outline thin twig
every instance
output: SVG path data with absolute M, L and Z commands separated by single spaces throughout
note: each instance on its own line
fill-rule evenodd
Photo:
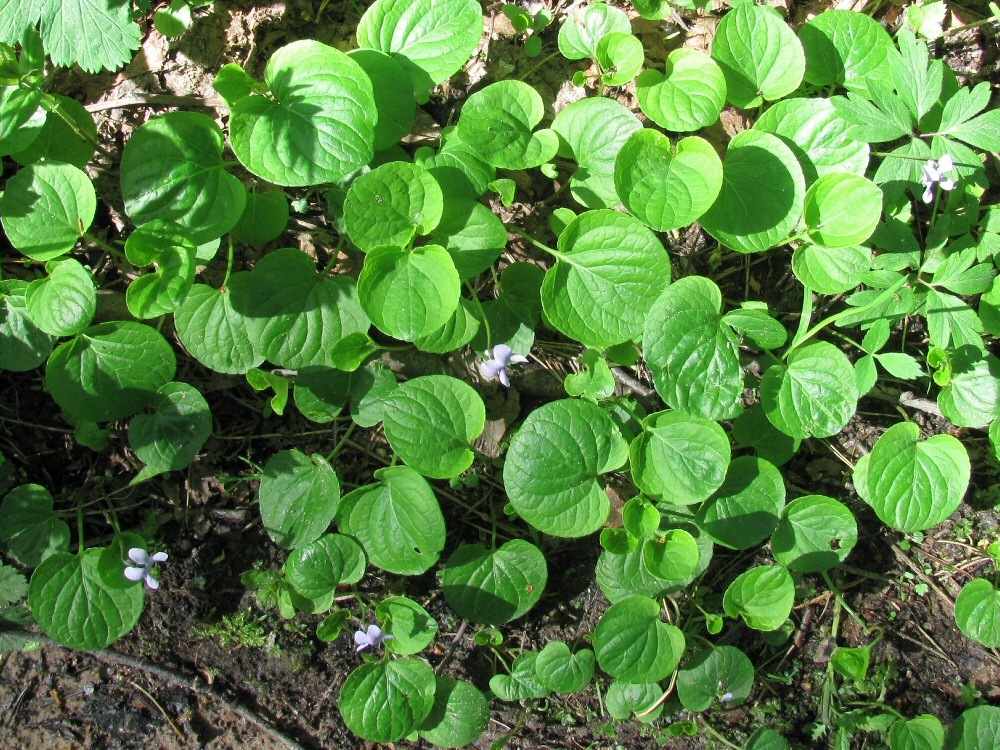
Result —
M 85 108 L 88 112 L 93 113 L 115 109 L 137 107 L 174 107 L 183 106 L 200 107 L 213 109 L 227 108 L 227 104 L 220 98 L 206 98 L 197 96 L 183 95 L 153 94 L 142 94 L 128 97 L 86 105 Z
M 187 738 L 157 700 L 146 690 L 140 685 L 133 680 L 129 680 L 129 684 L 131 685 L 144 695 L 161 714 L 168 723 L 183 745 L 187 743 Z

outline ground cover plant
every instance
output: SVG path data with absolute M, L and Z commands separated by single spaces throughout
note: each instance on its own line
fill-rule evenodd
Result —
M 156 11 L 113 5 L 119 25 L 100 23 L 106 2 L 0 7 L 0 149 L 5 166 L 0 218 L 7 241 L 0 283 L 0 367 L 53 403 L 79 446 L 100 454 L 124 445 L 135 462 L 128 509 L 96 483 L 56 492 L 9 456 L 2 456 L 0 615 L 16 647 L 32 627 L 71 649 L 102 650 L 132 633 L 182 543 L 143 506 L 143 488 L 171 473 L 192 471 L 227 427 L 214 391 L 240 388 L 258 413 L 325 426 L 323 448 L 279 447 L 231 483 L 253 483 L 254 521 L 266 533 L 270 562 L 240 572 L 260 611 L 298 625 L 314 644 L 345 643 L 358 655 L 331 700 L 348 731 L 368 742 L 424 741 L 438 747 L 484 746 L 491 714 L 513 704 L 544 712 L 558 697 L 591 691 L 606 718 L 650 726 L 664 744 L 685 738 L 759 750 L 804 742 L 841 748 L 867 740 L 896 748 L 988 748 L 1000 731 L 1000 708 L 983 700 L 954 717 L 902 711 L 866 687 L 881 638 L 844 598 L 844 573 L 865 574 L 868 561 L 852 556 L 864 534 L 913 543 L 947 523 L 979 487 L 995 485 L 1000 448 L 1000 281 L 1000 217 L 994 184 L 1000 120 L 990 82 L 961 80 L 928 46 L 931 24 L 917 10 L 892 33 L 866 13 L 832 9 L 795 24 L 773 8 L 743 1 L 721 9 L 709 52 L 674 43 L 661 66 L 650 66 L 635 22 L 668 18 L 679 5 L 581 3 L 566 9 L 497 4 L 529 65 L 575 60 L 575 99 L 555 110 L 525 74 L 483 79 L 433 138 L 414 139 L 420 117 L 482 50 L 484 7 L 476 0 L 379 0 L 358 11 L 351 40 L 292 39 L 255 65 L 226 62 L 213 71 L 220 118 L 184 107 L 148 116 L 113 155 L 101 144 L 91 112 L 49 85 L 59 67 L 117 70 L 138 48 L 144 11 L 163 34 L 179 36 L 196 24 L 202 3 L 175 2 Z M 760 655 L 792 646 L 816 597 L 829 603 L 829 636 L 816 713 L 785 733 L 750 712 L 729 738 L 711 718 L 759 701 L 772 673 Z M 575 539 L 592 550 L 602 603 L 590 621 L 557 638 L 514 636 L 566 572 L 552 561 Z M 1000 540 L 985 537 L 953 603 L 953 628 L 983 648 L 1000 648 Z M 875 435 L 842 461 L 840 486 L 803 479 L 793 468 L 851 429 L 870 399 L 896 401 L 905 386 L 941 421 L 930 425 L 905 410 L 880 412 Z M 466 631 L 489 674 L 445 670 Z M 324 221 L 324 241 L 296 247 L 282 241 L 310 211 Z M 561 381 L 557 390 L 514 397 L 532 372 Z M 95 227 L 105 203 L 121 206 L 122 225 L 114 233 Z M 365 434 L 384 462 L 358 465 L 358 437 Z M 708 250 L 697 263 L 678 249 L 693 232 Z M 68 45 L 64 27 L 92 27 L 89 45 Z M 749 284 L 755 263 L 768 263 L 769 291 Z M 850 620 L 864 632 L 863 645 L 837 641 Z M 253 640 L 245 620 L 219 635 Z M 557 358 L 573 364 L 563 373 L 538 367 Z M 719 122 L 735 116 L 745 124 L 727 133 Z M 512 725 L 491 746 L 517 741 Z M 511 210 L 531 196 L 531 213 Z

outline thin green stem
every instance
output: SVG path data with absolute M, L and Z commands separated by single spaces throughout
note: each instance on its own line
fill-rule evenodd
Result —
M 539 70 L 552 59 L 558 57 L 561 53 L 557 50 L 550 54 L 538 62 L 539 63 L 530 69 L 519 78 L 523 81 L 526 81 L 529 77 Z
M 332 451 L 327 455 L 326 460 L 329 462 L 335 457 L 349 440 L 357 424 L 351 421 L 348 425 L 344 435 Z
M 743 750 L 740 746 L 733 743 L 726 738 L 709 724 L 703 717 L 699 716 L 698 718 L 703 728 L 717 741 L 734 750 Z
M 785 357 L 798 346 L 806 335 L 811 321 L 813 306 L 813 292 L 807 287 L 803 287 L 803 297 L 800 318 L 796 332 L 792 342 L 785 354 Z
M 96 245 L 109 254 L 122 261 L 128 261 L 125 257 L 118 249 L 98 238 L 88 232 L 83 232 L 81 236 L 88 241 Z
M 506 224 L 505 227 L 510 231 L 512 231 L 537 248 L 545 252 L 554 256 L 558 259 L 562 258 L 563 254 L 556 250 L 546 245 L 525 232 L 515 225 Z
M 858 623 L 866 634 L 870 633 L 870 629 L 867 624 L 845 601 L 842 594 L 839 589 L 834 583 L 827 572 L 823 570 L 822 576 L 841 607 L 843 607 Z
M 78 542 L 78 555 L 82 556 L 84 552 L 85 548 L 84 517 L 84 510 L 82 504 L 77 504 L 77 520 Z
M 469 281 L 464 282 L 466 288 L 470 294 L 473 302 L 477 307 L 480 314 L 480 318 L 485 329 L 488 349 L 492 347 L 492 333 L 490 324 L 481 300 L 480 300 L 476 291 Z

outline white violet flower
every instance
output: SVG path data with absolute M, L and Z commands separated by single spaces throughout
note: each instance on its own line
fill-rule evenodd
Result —
M 512 363 L 525 363 L 529 360 L 524 355 L 514 354 L 509 346 L 505 344 L 498 344 L 493 348 L 492 353 L 488 349 L 484 353 L 488 360 L 480 364 L 479 369 L 483 377 L 490 379 L 499 376 L 499 380 L 505 387 L 509 387 L 510 383 L 506 368 Z
M 367 627 L 367 631 L 363 630 L 359 630 L 355 632 L 354 637 L 355 643 L 358 644 L 356 651 L 359 652 L 369 647 L 375 647 L 381 645 L 386 641 L 394 638 L 393 635 L 384 633 L 380 627 L 376 624 L 372 624 Z
M 953 170 L 955 165 L 953 159 L 950 155 L 945 154 L 938 160 L 930 159 L 923 165 L 923 175 L 920 182 L 926 187 L 922 197 L 923 203 L 932 203 L 935 193 L 935 185 L 946 191 L 950 191 L 955 188 L 956 182 L 953 178 L 945 176 Z
M 127 579 L 134 581 L 144 580 L 146 586 L 151 589 L 159 589 L 159 580 L 151 574 L 151 568 L 156 564 L 165 562 L 169 555 L 165 552 L 158 552 L 152 555 L 142 548 L 132 548 L 128 550 L 128 557 L 135 565 L 125 567 L 124 574 Z

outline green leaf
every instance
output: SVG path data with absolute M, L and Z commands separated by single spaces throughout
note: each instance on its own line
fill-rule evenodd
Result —
M 688 711 L 703 712 L 717 701 L 725 708 L 742 704 L 749 697 L 754 681 L 754 666 L 744 652 L 734 646 L 720 645 L 702 650 L 691 657 L 677 675 L 677 693 L 682 704 Z
M 350 584 L 359 582 L 364 574 L 366 563 L 364 552 L 360 544 L 352 538 L 341 534 L 324 534 L 313 541 L 295 549 L 290 553 L 285 564 L 285 576 L 288 583 L 297 594 L 309 599 L 318 599 L 332 593 L 342 584 Z
M 582 357 L 583 371 L 567 375 L 564 381 L 564 387 L 570 396 L 581 397 L 595 403 L 612 396 L 614 392 L 616 383 L 613 373 L 603 355 L 598 350 L 588 349 Z
M 715 283 L 703 277 L 691 276 L 679 280 L 667 288 L 649 309 L 643 332 L 644 351 L 647 363 L 652 371 L 655 388 L 668 406 L 681 412 L 710 419 L 726 419 L 736 417 L 742 409 L 743 374 L 738 355 L 739 342 L 731 328 L 721 322 L 721 293 Z
M 246 297 L 250 274 L 246 272 L 239 272 L 232 275 L 226 288 L 220 290 L 203 284 L 194 285 L 173 315 L 178 335 L 186 350 L 201 363 L 215 371 L 228 374 L 244 374 L 264 362 L 264 354 L 255 351 L 253 339 L 248 331 L 248 319 L 233 304 L 234 297 Z
M 71 251 L 80 237 L 90 226 L 96 213 L 96 196 L 93 185 L 84 171 L 70 164 L 44 162 L 25 167 L 7 180 L 0 202 L 0 220 L 12 246 L 33 260 L 44 261 L 59 257 Z
M 429 88 L 443 82 L 462 69 L 477 48 L 484 29 L 482 10 L 477 0 L 376 0 L 363 15 L 357 29 L 357 40 L 360 47 L 378 50 L 395 58 L 409 73 L 418 102 L 426 102 Z
M 332 349 L 339 340 L 354 333 L 367 332 L 370 323 L 362 308 L 353 279 L 345 276 L 330 277 L 317 273 L 314 260 L 299 249 L 285 248 L 268 254 L 257 263 L 246 279 L 231 287 L 233 308 L 244 320 L 255 350 L 276 366 L 295 369 L 312 365 L 332 366 Z
M 617 427 L 605 411 L 592 403 L 567 399 L 548 403 L 532 411 L 512 438 L 504 466 L 503 477 L 510 501 L 521 517 L 539 530 L 555 536 L 578 537 L 593 533 L 604 524 L 610 512 L 610 502 L 598 479 L 600 475 L 617 469 L 625 462 L 628 448 Z
M 658 238 L 636 218 L 610 210 L 584 212 L 571 222 L 559 237 L 557 263 L 546 274 L 541 291 L 541 298 L 546 317 L 553 327 L 587 346 L 605 347 L 634 339 L 640 334 L 649 305 L 669 284 L 671 272 L 669 259 Z
M 47 118 L 47 112 L 40 107 L 41 96 L 40 92 L 22 89 L 16 86 L 6 85 L 0 89 L 0 154 L 6 155 L 28 147 L 40 134 Z
M 178 37 L 184 34 L 190 27 L 192 23 L 192 14 L 191 7 L 186 0 L 171 0 L 169 7 L 157 9 L 153 19 L 156 30 L 167 37 Z
M 643 113 L 659 126 L 671 132 L 692 132 L 711 125 L 718 120 L 726 99 L 726 81 L 722 70 L 715 61 L 700 51 L 688 48 L 680 48 L 670 52 L 666 59 L 665 75 L 654 69 L 648 69 L 639 74 L 636 83 L 636 91 L 639 105 Z
M 962 589 L 955 602 L 955 618 L 960 630 L 969 638 L 989 648 L 1000 647 L 1000 593 L 989 580 L 979 578 L 969 582 Z
M 792 577 L 784 567 L 762 565 L 750 569 L 737 577 L 726 590 L 723 600 L 723 605 L 727 615 L 731 617 L 741 616 L 748 626 L 754 629 L 764 631 L 773 631 L 780 627 L 789 616 L 795 597 L 795 587 Z
M 431 241 L 444 247 L 450 254 L 461 279 L 468 279 L 476 276 L 491 267 L 504 251 L 507 241 L 507 231 L 499 217 L 483 204 L 471 199 L 446 197 L 441 221 L 430 236 Z
M 46 488 L 35 484 L 25 484 L 17 487 L 7 494 L 0 505 L 0 539 L 6 546 L 8 553 L 21 564 L 27 567 L 36 567 L 51 555 L 68 550 L 70 538 L 69 526 L 55 514 L 53 497 Z
M 137 277 L 130 283 L 126 293 L 126 304 L 132 315 L 140 319 L 154 318 L 174 311 L 180 306 L 193 284 L 196 267 L 196 247 L 188 231 L 177 224 L 168 220 L 157 219 L 138 227 L 127 240 L 125 248 L 127 259 L 138 266 L 156 265 L 155 272 Z
M 992 110 L 951 128 L 950 133 L 951 137 L 967 143 L 977 149 L 988 151 L 995 151 L 1000 150 L 1000 138 L 997 134 L 1000 129 L 1000 111 Z
M 352 379 L 351 373 L 332 368 L 320 367 L 311 367 L 299 370 L 294 385 L 293 396 L 296 407 L 309 420 L 323 424 L 331 422 L 338 417 L 349 399 Z
M 433 709 L 418 728 L 419 736 L 438 747 L 453 748 L 467 747 L 476 741 L 486 729 L 489 721 L 489 703 L 483 693 L 473 685 L 465 681 L 437 675 Z
M 804 244 L 795 249 L 792 259 L 792 268 L 795 275 L 804 286 L 820 294 L 835 295 L 851 290 L 861 284 L 862 274 L 870 270 L 872 263 L 871 250 L 859 246 L 831 249 L 818 245 Z
M 446 139 L 436 155 L 427 147 L 418 148 L 414 155 L 414 162 L 428 170 L 439 183 L 446 198 L 464 198 L 470 200 L 484 194 L 496 179 L 496 170 L 484 160 L 478 152 L 456 136 Z
M 97 139 L 97 128 L 92 116 L 78 100 L 53 93 L 53 98 L 58 108 L 49 113 L 44 124 L 29 145 L 13 153 L 11 157 L 24 166 L 43 160 L 68 163 L 83 170 L 94 153 L 94 143 Z M 83 137 L 74 130 L 58 112 L 60 112 L 74 122 L 79 131 L 90 138 Z
M 416 235 L 426 235 L 436 227 L 442 216 L 444 205 L 442 192 L 436 180 L 423 168 L 409 162 L 389 162 L 364 174 L 352 183 L 345 200 L 343 218 L 352 242 L 365 252 L 381 246 L 407 247 Z
M 264 467 L 258 492 L 263 525 L 269 536 L 280 546 L 291 549 L 303 547 L 319 539 L 329 526 L 340 506 L 340 483 L 336 472 L 324 458 L 317 454 L 310 456 L 296 450 L 284 450 L 272 457 Z
M 793 92 L 803 79 L 806 63 L 802 46 L 792 30 L 774 9 L 747 3 L 743 3 L 731 9 L 720 22 L 712 45 L 712 57 L 720 64 L 726 79 L 728 100 L 737 107 L 745 109 L 760 106 L 763 100 L 771 101 L 779 99 Z
M 547 565 L 544 555 L 531 543 L 521 540 L 511 540 L 492 552 L 480 544 L 461 544 L 447 561 L 442 577 L 442 584 L 445 598 L 458 615 L 473 622 L 497 625 L 519 618 L 529 611 L 540 599 L 547 583 Z
M 445 325 L 458 308 L 461 290 L 460 280 L 451 257 L 445 249 L 436 245 L 427 245 L 408 251 L 394 247 L 378 247 L 367 255 L 357 284 L 362 307 L 379 329 L 394 338 L 409 341 L 428 335 Z
M 347 54 L 357 62 L 372 81 L 375 103 L 378 113 L 374 134 L 374 148 L 377 153 L 396 144 L 405 136 L 410 133 L 416 112 L 416 101 L 412 84 L 401 60 L 374 49 L 354 49 Z
M 938 102 L 942 91 L 944 64 L 942 60 L 930 60 L 927 45 L 922 41 L 917 41 L 914 34 L 908 29 L 904 27 L 897 32 L 896 39 L 899 46 L 899 51 L 890 48 L 887 60 L 891 72 L 889 78 L 893 83 L 900 98 L 918 123 Z
M 313 40 L 300 40 L 278 49 L 269 60 L 263 76 L 271 95 L 252 94 L 233 103 L 230 125 L 230 141 L 236 157 L 252 173 L 278 185 L 305 186 L 340 181 L 372 159 L 377 110 L 371 81 L 361 66 L 345 53 Z
M 785 488 L 781 474 L 776 467 L 764 459 L 741 455 L 731 462 L 725 480 L 713 496 L 698 509 L 696 520 L 699 528 L 714 542 L 733 549 L 748 549 L 765 539 L 775 530 L 785 503 Z
M 525 651 L 513 661 L 510 675 L 498 674 L 494 675 L 489 681 L 490 689 L 499 700 L 511 702 L 546 697 L 550 692 L 539 680 L 535 667 L 538 656 L 537 652 Z
M 616 191 L 628 210 L 657 231 L 666 231 L 688 225 L 698 220 L 713 204 L 721 191 L 723 179 L 722 163 L 712 146 L 706 140 L 696 137 L 683 138 L 674 146 L 667 137 L 654 130 L 644 129 L 633 134 L 622 148 L 616 159 L 614 177 Z
M 34 369 L 47 358 L 55 342 L 55 337 L 46 333 L 37 326 L 28 312 L 25 300 L 29 283 L 19 280 L 0 281 L 0 369 L 18 372 Z
M 162 218 L 175 222 L 189 231 L 196 245 L 224 236 L 238 223 L 246 204 L 246 190 L 240 180 L 227 172 L 223 157 L 224 137 L 216 122 L 202 113 L 175 112 L 155 117 L 137 129 L 127 143 L 122 155 L 121 184 L 126 211 L 136 225 Z
M 471 444 L 482 432 L 485 426 L 485 407 L 482 400 L 472 387 L 453 377 L 442 375 L 429 375 L 412 379 L 400 385 L 387 403 L 384 421 L 386 437 L 393 449 L 407 465 L 427 477 L 442 479 L 457 476 L 470 467 L 475 457 Z
M 879 143 L 891 141 L 910 134 L 912 129 L 912 119 L 901 100 L 891 94 L 878 79 L 870 79 L 866 83 L 875 99 L 875 104 L 859 94 L 850 94 L 846 97 L 832 97 L 829 101 L 848 126 L 848 136 L 867 143 Z M 887 159 L 882 165 L 894 163 L 891 159 Z M 914 165 L 906 164 L 907 169 Z
M 869 454 L 858 461 L 854 471 L 854 482 L 859 495 L 871 506 L 882 521 L 893 528 L 906 532 L 922 531 L 940 523 L 956 510 L 964 495 L 970 481 L 970 461 L 964 446 L 955 438 L 947 434 L 936 435 L 924 441 L 919 441 L 920 431 L 914 423 L 899 423 L 888 429 L 877 441 Z
M 244 210 L 238 222 L 231 230 L 232 237 L 237 241 L 255 246 L 262 246 L 277 238 L 284 232 L 289 220 L 289 200 L 283 192 L 276 190 L 256 193 L 248 193 Z
M 11 605 L 19 602 L 26 597 L 28 590 L 28 583 L 26 578 L 14 568 L 5 564 L 0 566 L 0 617 L 2 617 L 6 609 Z
M 667 530 L 662 536 L 656 537 L 643 544 L 642 549 L 645 562 L 651 572 L 659 578 L 670 581 L 687 579 L 695 574 L 700 562 L 700 551 L 696 540 L 691 533 L 681 528 Z
M 1000 735 L 1000 707 L 988 705 L 982 705 L 965 710 L 952 725 L 945 738 L 944 745 L 944 750 L 978 750 L 989 746 L 995 742 L 995 738 Z
M 338 706 L 345 724 L 355 734 L 365 740 L 382 743 L 397 742 L 418 728 L 431 712 L 435 699 L 436 682 L 434 672 L 426 662 L 411 658 L 388 661 L 369 662 L 355 669 L 344 682 L 338 702 Z
M 121 638 L 135 626 L 142 612 L 144 600 L 144 587 L 113 588 L 105 583 L 98 570 L 101 548 L 93 548 L 76 555 L 61 551 L 46 558 L 34 571 L 29 586 L 29 605 L 37 623 L 48 636 L 65 646 L 82 650 L 96 650 L 104 648 Z
M 888 739 L 890 750 L 941 750 L 944 740 L 945 732 L 940 720 L 931 714 L 923 714 L 909 720 L 898 719 L 891 728 Z
M 139 477 L 146 478 L 165 472 L 182 469 L 191 463 L 212 433 L 212 417 L 207 401 L 197 389 L 185 383 L 172 382 L 158 389 L 153 414 L 139 414 L 132 419 L 129 425 L 129 443 L 138 458 L 146 464 Z
M 798 34 L 806 55 L 805 81 L 816 86 L 824 87 L 836 84 L 865 95 L 867 90 L 866 78 L 873 75 L 887 75 L 884 65 L 890 51 L 893 47 L 892 40 L 881 24 L 865 14 L 852 11 L 834 9 L 819 14 L 802 26 Z
M 596 58 L 599 41 L 610 32 L 631 33 L 631 24 L 625 12 L 602 2 L 597 2 L 574 10 L 561 25 L 558 36 L 558 47 L 562 56 L 570 60 L 575 60 L 587 58 Z
M 379 603 L 376 608 L 376 618 L 385 624 L 385 628 L 394 637 L 385 644 L 388 651 L 395 654 L 410 655 L 423 650 L 433 641 L 438 631 L 438 624 L 420 604 L 404 596 L 390 596 Z M 358 580 L 362 577 L 359 571 Z
M 65 259 L 46 263 L 48 277 L 31 282 L 25 293 L 25 304 L 30 317 L 39 328 L 52 336 L 71 336 L 81 332 L 89 326 L 96 312 L 97 298 L 93 277 L 76 259 Z
M 737 445 L 754 449 L 757 456 L 777 466 L 787 463 L 799 448 L 800 440 L 795 439 L 778 430 L 767 418 L 759 403 L 744 411 L 736 418 L 732 426 L 732 438 Z
M 805 182 L 802 170 L 792 151 L 777 137 L 761 131 L 749 130 L 740 133 L 730 141 L 723 169 L 723 185 L 718 198 L 701 219 L 704 229 L 722 244 L 742 253 L 762 252 L 785 242 L 801 216 L 805 191 Z M 768 190 L 760 190 L 760 184 L 766 174 Z
M 382 421 L 385 406 L 397 386 L 396 377 L 390 369 L 380 364 L 375 364 L 358 370 L 352 378 L 351 397 L 351 409 L 354 422 L 363 427 L 371 427 Z
M 629 32 L 620 32 L 612 31 L 602 36 L 598 42 L 595 59 L 599 67 L 603 72 L 602 80 L 605 85 L 612 86 L 621 86 L 634 79 L 643 65 L 644 59 L 644 49 L 641 41 Z
M 559 156 L 575 161 L 579 165 L 570 178 L 570 190 L 574 199 L 582 205 L 590 209 L 612 208 L 620 202 L 614 185 L 615 163 L 618 153 L 633 134 L 643 128 L 634 113 L 618 102 L 604 97 L 589 97 L 568 105 L 557 114 L 551 127 L 560 137 Z
M 815 342 L 794 350 L 787 358 L 787 365 L 775 364 L 768 368 L 761 383 L 761 401 L 768 419 L 779 429 L 794 438 L 803 439 L 810 436 L 823 437 L 835 435 L 843 429 L 855 412 L 859 396 L 852 366 L 846 356 L 834 345 L 824 342 Z
M 983 427 L 1000 415 L 1000 359 L 991 354 L 983 352 L 973 347 L 962 347 L 952 359 L 952 376 L 949 383 L 938 396 L 938 403 L 944 416 L 955 425 L 969 427 Z
M 656 713 L 656 705 L 662 706 L 663 689 L 656 683 L 643 683 L 631 684 L 613 680 L 608 687 L 605 699 L 608 712 L 613 719 L 620 720 L 628 719 L 635 715 L 649 716 Z
M 694 571 L 683 577 L 662 577 L 672 572 L 664 568 L 669 567 L 669 556 L 650 549 L 655 545 L 660 545 L 660 540 L 655 538 L 644 539 L 639 546 L 622 553 L 604 551 L 599 559 L 597 569 L 597 578 L 603 592 L 611 602 L 616 602 L 635 594 L 658 598 L 681 590 L 709 567 L 713 554 L 712 541 L 691 524 L 682 529 L 694 537 L 698 549 L 697 566 Z M 678 552 L 677 559 L 682 563 L 694 556 L 685 551 L 686 544 L 681 534 L 670 537 L 675 543 L 671 552 Z
M 866 679 L 874 642 L 865 647 L 855 648 L 837 646 L 830 657 L 831 666 L 835 672 L 848 679 L 858 681 Z
M 633 596 L 614 604 L 605 612 L 594 631 L 593 640 L 597 661 L 603 670 L 619 681 L 627 683 L 657 682 L 667 677 L 679 664 L 685 645 L 684 635 L 679 628 L 659 620 L 660 606 L 655 600 L 641 596 Z
M 128 417 L 152 404 L 159 388 L 172 380 L 176 370 L 176 358 L 172 347 L 160 333 L 147 325 L 128 321 L 113 321 L 94 326 L 59 346 L 49 358 L 45 376 L 46 388 L 58 405 L 74 419 L 101 422 Z
M 378 470 L 373 474 L 377 482 L 362 487 L 344 496 L 337 518 L 341 531 L 355 536 L 363 545 L 371 563 L 387 571 L 402 575 L 417 575 L 426 571 L 437 562 L 445 541 L 445 525 L 439 504 L 430 485 L 416 471 L 404 466 L 396 466 Z
M 554 641 L 547 644 L 539 654 L 535 662 L 535 667 L 540 681 L 551 691 L 566 694 L 574 693 L 584 689 L 590 682 L 593 676 L 595 665 L 595 655 L 591 649 L 581 649 L 573 654 L 566 642 Z
M 807 495 L 792 501 L 783 511 L 778 525 L 771 538 L 771 549 L 775 560 L 791 570 L 806 573 L 825 571 L 843 562 L 853 549 L 858 539 L 857 523 L 853 514 L 843 503 L 823 495 Z
M 753 346 L 763 350 L 773 350 L 785 345 L 787 338 L 787 333 L 783 325 L 773 318 L 764 310 L 755 306 L 759 303 L 745 302 L 743 308 L 730 311 L 723 316 L 722 321 L 731 327 Z
M 630 462 L 633 479 L 640 490 L 649 496 L 672 505 L 690 505 L 706 499 L 724 482 L 731 455 L 728 437 L 718 423 L 706 419 L 669 411 L 652 414 L 643 421 L 643 431 L 630 445 Z
M 457 129 L 458 137 L 477 152 L 481 158 L 494 167 L 517 170 L 538 166 L 552 159 L 558 147 L 558 140 L 553 132 L 547 129 L 532 132 L 544 116 L 544 105 L 541 97 L 535 89 L 520 80 L 505 80 L 491 84 L 471 95 L 463 106 Z
M 860 244 L 869 238 L 882 215 L 882 191 L 872 182 L 861 176 L 840 172 L 830 172 L 819 178 L 806 192 L 803 216 L 809 237 L 816 243 L 829 248 L 841 248 Z

